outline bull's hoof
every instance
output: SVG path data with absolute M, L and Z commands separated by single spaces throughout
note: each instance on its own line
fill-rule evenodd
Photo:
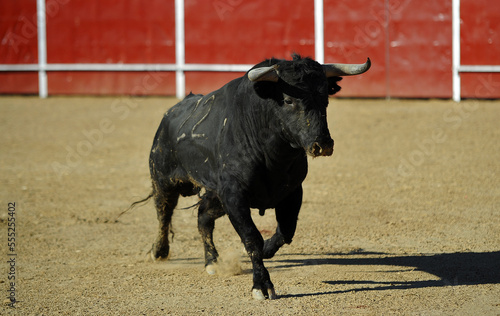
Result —
M 264 293 L 262 290 L 258 289 L 253 289 L 252 291 L 252 295 L 253 299 L 258 300 L 263 300 L 268 299 L 272 300 L 277 299 L 277 296 L 275 291 L 274 288 L 269 288 L 268 290 L 267 288 L 267 293 Z
M 206 272 L 210 275 L 215 275 L 216 273 L 216 268 L 214 264 L 207 264 L 205 268 Z
M 166 257 L 158 256 L 157 258 L 153 252 L 152 250 L 149 254 L 150 254 L 150 257 L 153 262 L 168 260 L 168 254 Z
M 150 254 L 150 258 L 153 262 L 165 260 L 168 258 L 160 256 L 155 256 L 155 255 L 153 251 L 150 251 L 149 256 Z
M 168 259 L 169 253 L 169 247 L 167 246 L 159 247 L 157 243 L 154 243 L 150 252 L 151 257 L 153 261 L 166 260 Z

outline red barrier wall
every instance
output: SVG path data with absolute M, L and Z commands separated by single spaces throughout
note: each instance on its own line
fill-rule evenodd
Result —
M 345 78 L 340 96 L 349 97 L 430 97 L 450 98 L 452 94 L 452 38 L 451 1 L 381 0 L 324 0 L 324 30 L 325 62 L 363 63 L 370 56 L 373 68 L 365 75 Z M 146 2 L 138 0 L 113 1 L 109 0 L 47 0 L 47 63 L 160 63 L 175 64 L 175 1 L 153 0 Z M 268 57 L 289 58 L 293 52 L 314 57 L 315 47 L 313 1 L 307 0 L 270 2 L 266 0 L 245 1 L 241 0 L 185 0 L 185 62 L 189 64 L 255 64 Z M 139 94 L 174 95 L 176 90 L 175 72 L 106 72 L 48 71 L 48 94 Z M 462 64 L 500 65 L 500 2 L 485 0 L 461 0 L 462 30 L 461 34 Z M 27 0 L 0 1 L 0 64 L 37 64 L 36 2 Z M 462 97 L 500 98 L 500 74 L 476 74 L 462 73 Z M 231 72 L 186 72 L 186 92 L 206 93 L 243 74 Z M 38 93 L 38 78 L 36 72 L 0 72 L 0 93 Z

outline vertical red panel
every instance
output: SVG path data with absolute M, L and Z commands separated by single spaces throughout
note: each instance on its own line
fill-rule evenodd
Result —
M 0 64 L 37 63 L 37 28 L 36 5 L 36 1 L 20 0 L 18 1 L 0 1 Z
M 500 2 L 488 0 L 461 0 L 461 65 L 500 65 Z
M 194 0 L 185 0 L 185 17 L 186 63 L 256 64 L 266 58 L 274 57 L 281 58 L 290 58 L 291 53 L 295 52 L 314 57 L 314 9 L 312 1 L 308 0 L 293 1 L 293 4 L 285 1 L 276 1 L 271 3 L 267 0 L 250 1 L 218 0 L 214 1 Z
M 461 65 L 500 65 L 500 1 L 478 0 L 461 0 Z M 500 98 L 500 74 L 496 73 L 461 73 L 461 91 L 462 97 L 471 98 Z
M 267 0 L 249 1 L 218 0 L 214 1 L 194 0 L 185 0 L 185 33 L 186 63 L 235 64 L 256 64 L 267 58 L 273 57 L 290 59 L 293 52 L 308 56 L 314 57 L 314 9 L 313 2 L 309 0 L 302 0 L 293 2 L 277 1 L 271 3 Z M 220 87 L 224 83 L 242 74 L 220 74 L 214 73 L 210 75 L 198 73 L 186 73 L 186 90 L 205 93 Z
M 367 56 L 371 57 L 373 65 L 369 72 L 359 77 L 345 78 L 340 96 L 360 96 L 427 97 L 451 97 L 451 2 L 440 2 L 401 0 L 377 1 L 351 0 L 333 1 L 325 1 L 325 54 L 326 62 L 361 62 Z
M 146 2 L 138 0 L 125 0 L 121 1 L 103 0 L 75 0 L 63 2 L 52 8 L 47 7 L 47 56 L 48 63 L 175 63 L 175 29 L 174 6 L 173 1 L 152 0 Z
M 130 0 L 117 1 L 105 0 L 76 0 L 72 1 L 53 1 L 53 7 L 47 6 L 47 54 L 48 63 L 175 63 L 175 15 L 173 1 L 154 0 L 150 1 Z M 106 94 L 144 94 L 131 92 L 131 88 L 141 86 L 141 81 L 148 73 L 141 73 L 137 74 L 118 72 L 48 72 L 49 93 L 69 94 L 73 93 Z M 175 92 L 175 86 L 171 90 L 173 74 L 169 74 L 168 85 L 162 88 L 156 88 L 149 91 L 150 94 L 169 94 Z
M 384 0 L 367 1 L 363 0 L 324 0 L 325 38 L 325 63 L 364 63 L 369 56 L 372 62 L 372 68 L 366 73 L 360 76 L 345 77 L 341 83 L 342 89 L 338 96 L 381 97 L 386 96 L 386 83 L 385 46 L 386 41 L 385 32 L 386 28 Z
M 398 2 L 389 0 L 388 15 L 390 19 L 389 30 L 389 58 L 390 62 L 388 66 L 390 85 L 389 95 L 395 97 L 431 97 L 450 98 L 452 93 L 452 52 L 451 1 L 416 1 L 402 0 Z M 397 7 L 391 8 L 391 2 L 398 3 Z
M 32 64 L 38 62 L 37 55 L 37 30 L 36 1 L 20 0 L 18 1 L 0 1 L 0 64 Z M 37 73 L 31 72 L 0 72 L 0 93 L 26 93 L 30 94 L 38 92 L 38 78 Z

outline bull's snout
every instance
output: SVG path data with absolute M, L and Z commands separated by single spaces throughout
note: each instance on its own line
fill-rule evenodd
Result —
M 312 146 L 310 151 L 311 155 L 315 157 L 322 156 L 330 156 L 333 154 L 334 148 L 334 142 L 331 138 L 327 140 L 322 142 L 314 142 Z

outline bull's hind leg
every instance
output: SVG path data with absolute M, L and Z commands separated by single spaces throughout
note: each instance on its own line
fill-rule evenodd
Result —
M 154 199 L 157 212 L 157 216 L 159 223 L 159 230 L 157 238 L 152 247 L 151 253 L 153 260 L 160 259 L 167 259 L 169 252 L 169 243 L 168 236 L 170 231 L 171 221 L 174 209 L 178 203 L 179 193 L 175 191 L 170 191 L 165 193 L 161 193 L 155 192 Z
M 214 263 L 217 263 L 218 254 L 213 241 L 213 232 L 216 219 L 224 215 L 225 214 L 219 199 L 214 193 L 208 192 L 202 197 L 198 212 L 198 228 L 204 245 L 205 259 L 205 268 L 208 274 L 215 274 L 215 270 Z

